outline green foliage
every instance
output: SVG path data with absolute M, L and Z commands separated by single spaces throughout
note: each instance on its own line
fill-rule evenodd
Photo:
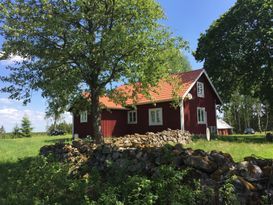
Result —
M 27 116 L 25 116 L 22 118 L 21 125 L 21 129 L 20 127 L 21 132 L 22 133 L 20 133 L 22 137 L 31 137 L 31 133 L 33 129 L 31 126 L 31 123 Z
M 221 200 L 223 205 L 239 205 L 240 203 L 237 198 L 234 185 L 231 182 L 231 180 L 227 180 L 229 181 L 226 181 L 224 185 L 219 189 Z
M 224 114 L 224 119 L 232 125 L 234 132 L 239 133 L 243 133 L 244 129 L 250 127 L 257 131 L 265 131 L 273 129 L 273 124 L 271 119 L 273 118 L 273 111 L 269 109 L 269 105 L 261 103 L 259 99 L 239 94 L 239 92 L 235 92 L 231 95 L 230 102 L 223 106 Z
M 6 59 L 15 53 L 27 59 L 13 67 L 7 67 L 11 71 L 9 76 L 2 76 L 1 80 L 10 84 L 0 90 L 10 94 L 10 98 L 23 99 L 25 103 L 30 101 L 32 90 L 41 90 L 42 96 L 47 98 L 53 108 L 63 108 L 84 92 L 90 92 L 89 100 L 94 136 L 101 142 L 99 134 L 100 111 L 99 97 L 110 93 L 114 89 L 113 82 L 124 82 L 132 84 L 143 94 L 149 95 L 148 89 L 156 85 L 161 78 L 166 77 L 173 68 L 183 68 L 181 62 L 184 57 L 180 50 L 186 47 L 186 43 L 180 38 L 174 37 L 170 31 L 159 22 L 165 17 L 163 11 L 158 2 L 154 0 L 107 0 L 103 1 L 97 0 L 60 1 L 54 0 L 23 1 L 19 0 L 12 1 L 7 0 L 2 0 L 0 4 L 0 31 L 5 38 L 3 45 L 3 55 L 0 59 Z M 117 101 L 124 100 L 121 93 L 111 96 Z M 141 82 L 141 90 L 136 82 Z
M 228 102 L 234 90 L 239 90 L 240 94 L 257 97 L 260 101 L 269 103 L 272 109 L 273 101 L 273 77 L 272 54 L 273 36 L 272 29 L 273 7 L 272 0 L 237 0 L 234 6 L 211 25 L 209 29 L 200 37 L 197 50 L 195 54 L 196 59 L 200 61 L 204 61 L 204 66 L 213 81 L 224 101 Z
M 73 204 L 84 204 L 85 200 L 84 197 L 87 185 L 84 180 L 78 180 L 71 178 L 67 175 L 68 171 L 68 167 L 56 162 L 47 159 L 43 157 L 38 157 L 34 158 L 30 158 L 22 160 L 15 164 L 0 165 L 1 172 L 0 175 L 1 184 L 0 189 L 0 204 L 12 205 L 21 204 L 70 204 L 73 200 Z
M 21 130 L 19 126 L 16 124 L 12 131 L 12 136 L 13 138 L 17 138 L 23 136 L 21 134 Z
M 119 168 L 111 169 L 107 175 L 102 177 L 99 173 L 94 170 L 91 173 L 91 189 L 91 197 L 94 202 L 98 202 L 98 204 L 146 204 L 163 204 L 161 205 L 170 204 L 201 204 L 206 201 L 209 202 L 209 196 L 205 194 L 208 193 L 213 194 L 210 192 L 205 192 L 197 182 L 190 186 L 186 184 L 183 180 L 187 174 L 187 170 L 176 170 L 171 166 L 161 166 L 163 167 L 158 167 L 156 173 L 151 177 L 143 176 L 138 174 L 130 175 L 120 174 L 115 174 L 119 172 L 123 173 L 123 169 Z
M 72 133 L 72 124 L 70 123 L 68 123 L 64 121 L 60 123 L 55 125 L 54 124 L 50 125 L 47 129 L 48 134 L 49 133 L 53 130 L 55 130 L 55 129 L 64 131 L 66 133 Z

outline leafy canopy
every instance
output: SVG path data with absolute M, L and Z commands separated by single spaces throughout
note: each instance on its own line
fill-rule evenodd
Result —
M 25 60 L 14 67 L 7 67 L 12 73 L 8 76 L 1 76 L 2 81 L 10 84 L 1 90 L 10 93 L 10 98 L 23 99 L 26 103 L 30 100 L 32 90 L 41 90 L 43 96 L 57 103 L 59 107 L 66 105 L 77 96 L 86 91 L 90 92 L 94 98 L 106 94 L 113 88 L 112 84 L 118 82 L 135 83 L 142 82 L 143 93 L 151 86 L 156 85 L 159 79 L 167 75 L 174 67 L 179 68 L 184 57 L 179 50 L 187 45 L 181 38 L 172 37 L 170 31 L 158 22 L 165 17 L 159 4 L 154 0 L 34 0 L 27 1 L 17 0 L 3 0 L 0 4 L 1 33 L 5 39 L 3 46 L 3 55 L 1 59 L 5 59 L 14 54 L 22 56 Z
M 225 101 L 229 101 L 230 97 L 234 90 L 238 90 L 242 94 L 258 97 L 261 101 L 267 101 L 272 107 L 273 103 L 273 68 L 272 64 L 273 50 L 273 20 L 273 7 L 272 0 L 238 0 L 234 6 L 211 25 L 209 29 L 200 37 L 197 50 L 195 54 L 195 58 L 200 61 L 204 61 L 204 67 L 208 72 L 219 92 Z

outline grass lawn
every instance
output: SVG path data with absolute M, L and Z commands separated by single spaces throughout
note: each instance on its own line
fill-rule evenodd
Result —
M 47 144 L 52 144 L 60 140 L 63 140 L 68 141 L 71 139 L 71 135 L 55 136 L 39 135 L 28 138 L 6 139 L 0 139 L 0 163 L 12 162 L 16 162 L 19 158 L 23 158 L 37 156 L 41 147 Z
M 219 137 L 208 142 L 207 140 L 198 138 L 194 138 L 192 143 L 191 143 L 185 147 L 190 147 L 194 149 L 202 149 L 208 151 L 215 150 L 230 153 L 235 161 L 242 161 L 244 157 L 254 155 L 258 157 L 267 158 L 273 158 L 273 143 L 267 142 L 265 140 L 265 134 L 257 134 L 253 135 L 235 135 L 225 136 Z

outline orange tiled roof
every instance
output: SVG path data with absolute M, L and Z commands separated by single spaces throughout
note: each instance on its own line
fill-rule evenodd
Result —
M 148 93 L 151 95 L 151 99 L 146 98 L 146 97 L 141 94 L 137 94 L 137 104 L 143 104 L 157 102 L 161 102 L 171 100 L 173 99 L 173 92 L 174 86 L 169 83 L 163 80 L 161 80 L 156 88 L 154 88 Z M 180 91 L 179 89 L 179 97 L 183 97 L 200 75 L 203 71 L 203 69 L 200 69 L 196 70 L 180 73 L 174 75 L 177 79 L 182 81 L 182 87 Z M 115 103 L 110 99 L 106 96 L 104 96 L 100 98 L 100 102 L 106 107 L 110 109 L 123 109 L 125 108 L 121 105 Z M 123 85 L 117 88 L 125 91 L 130 94 L 133 90 L 133 86 L 129 85 Z M 125 103 L 128 105 L 132 105 L 133 101 L 130 99 Z

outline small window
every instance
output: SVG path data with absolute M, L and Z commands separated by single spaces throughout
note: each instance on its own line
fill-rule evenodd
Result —
M 150 126 L 157 125 L 163 125 L 163 119 L 162 112 L 162 108 L 155 108 L 153 109 L 149 109 L 149 124 Z
M 203 99 L 204 95 L 204 83 L 201 82 L 197 82 L 197 95 L 198 97 L 202 97 Z
M 133 111 L 128 111 L 128 124 L 137 124 L 137 111 L 135 110 Z
M 205 108 L 201 107 L 198 107 L 197 110 L 197 120 L 198 124 L 206 124 L 206 113 Z
M 87 111 L 84 111 L 80 113 L 80 122 L 82 123 L 86 123 L 88 118 L 88 114 Z

